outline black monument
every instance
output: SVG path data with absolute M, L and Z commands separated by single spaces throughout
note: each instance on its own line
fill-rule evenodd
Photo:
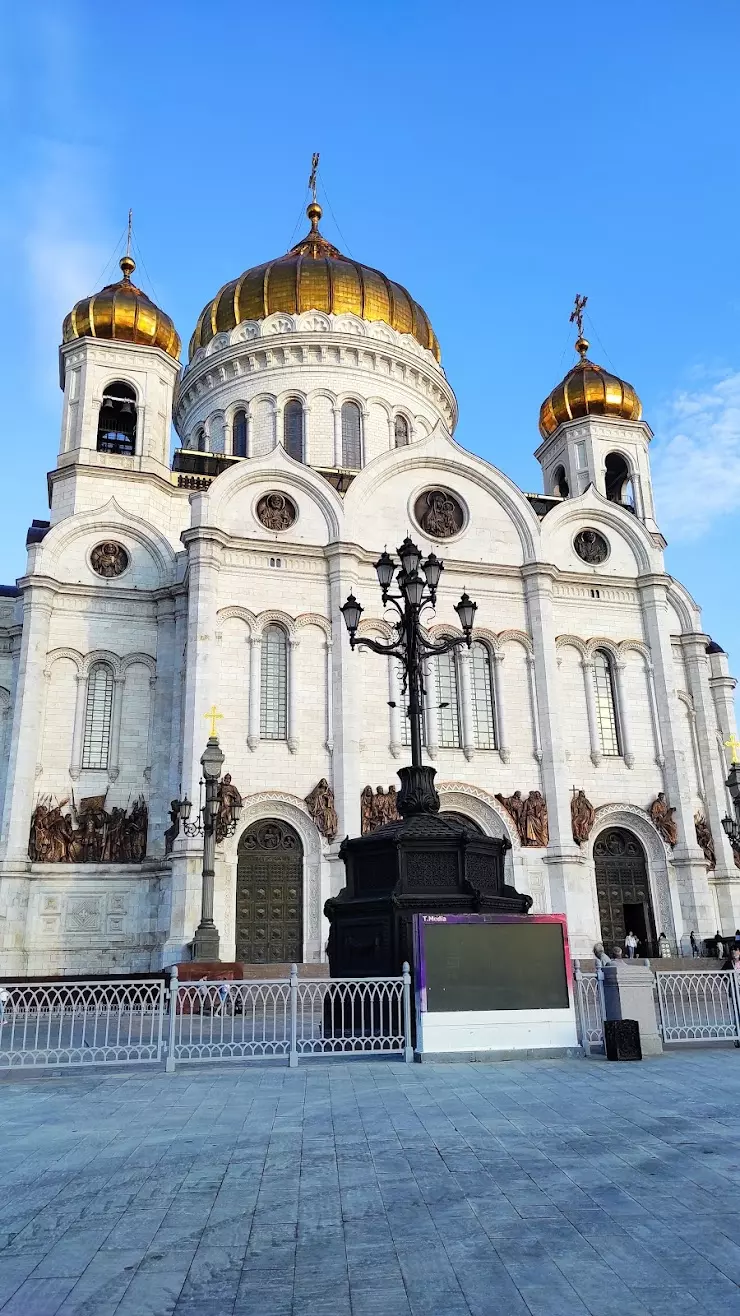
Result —
M 398 550 L 399 568 L 386 551 L 375 564 L 384 605 L 391 604 L 398 614 L 395 638 L 388 643 L 355 636 L 363 609 L 351 593 L 342 609 L 353 649 L 358 644 L 399 660 L 404 674 L 403 691 L 408 697 L 412 764 L 399 770 L 401 785 L 396 804 L 401 818 L 367 834 L 343 841 L 339 852 L 346 866 L 347 886 L 324 904 L 330 925 L 329 956 L 331 977 L 398 975 L 405 959 L 413 964 L 412 923 L 413 914 L 528 913 L 532 900 L 504 882 L 504 858 L 510 842 L 501 838 L 491 838 L 439 813 L 440 801 L 434 786 L 435 768 L 422 763 L 421 730 L 424 658 L 470 644 L 477 605 L 464 593 L 456 607 L 463 633 L 436 643 L 424 635 L 420 619 L 425 608 L 434 606 L 443 563 L 433 553 L 422 563 L 420 549 L 407 537 Z M 399 593 L 389 593 L 395 573 Z

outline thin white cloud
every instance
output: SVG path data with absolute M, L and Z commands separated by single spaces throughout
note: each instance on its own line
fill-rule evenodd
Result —
M 740 371 L 692 391 L 680 392 L 670 404 L 661 427 L 664 437 L 656 439 L 651 456 L 658 522 L 671 541 L 693 541 L 706 534 L 718 519 L 736 512 L 740 503 Z

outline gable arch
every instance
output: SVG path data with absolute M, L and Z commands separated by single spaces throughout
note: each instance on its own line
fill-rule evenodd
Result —
M 35 548 L 31 574 L 45 574 L 55 578 L 62 556 L 81 538 L 94 534 L 96 543 L 111 538 L 127 537 L 144 549 L 153 563 L 158 577 L 157 588 L 173 583 L 176 579 L 176 553 L 171 543 L 157 527 L 120 506 L 112 497 L 107 503 L 96 509 L 68 517 L 54 525 Z M 106 582 L 101 579 L 100 583 L 116 587 L 116 579 Z
M 285 631 L 289 641 L 295 644 L 298 640 L 296 624 L 295 620 L 282 610 L 272 609 L 258 613 L 255 619 L 255 636 L 262 637 L 266 629 L 272 625 L 281 626 Z

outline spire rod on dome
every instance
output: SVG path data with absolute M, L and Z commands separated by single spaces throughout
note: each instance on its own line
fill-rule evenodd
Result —
M 590 343 L 583 337 L 583 313 L 588 301 L 588 296 L 583 296 L 577 292 L 574 302 L 574 308 L 569 318 L 569 322 L 577 324 L 578 336 L 575 347 L 581 357 L 584 358 L 588 350 Z
M 124 276 L 124 280 L 130 281 L 130 277 L 136 267 L 135 262 L 131 256 L 132 228 L 132 208 L 129 208 L 128 215 L 127 234 L 126 251 L 119 264 Z
M 317 200 L 317 174 L 320 156 L 318 152 L 312 153 L 312 166 L 308 184 L 309 189 L 311 190 L 313 203 L 316 204 Z

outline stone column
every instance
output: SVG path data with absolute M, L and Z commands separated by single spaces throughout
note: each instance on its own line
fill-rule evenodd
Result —
M 584 657 L 581 662 L 584 680 L 584 687 L 591 749 L 590 754 L 591 760 L 596 768 L 601 763 L 602 755 L 596 711 L 595 677 L 593 661 Z
M 299 643 L 299 638 L 291 636 L 288 641 L 288 736 L 287 741 L 289 750 L 293 755 L 298 751 L 300 741 L 298 719 L 299 698 L 298 693 L 299 684 L 297 654 Z
M 333 440 L 334 452 L 334 466 L 339 469 L 342 465 L 342 438 L 341 411 L 340 407 L 332 407 L 334 430 Z
M 502 678 L 502 665 L 504 661 L 504 655 L 498 650 L 494 650 L 491 655 L 493 683 L 494 709 L 494 722 L 497 738 L 497 746 L 501 760 L 505 764 L 510 761 L 510 749 L 508 744 L 507 725 L 507 714 L 504 689 Z
M 594 904 L 589 871 L 580 849 L 572 839 L 569 780 L 566 768 L 560 717 L 563 704 L 559 696 L 552 600 L 552 583 L 554 568 L 541 564 L 531 564 L 523 568 L 527 609 L 533 648 L 536 693 L 542 754 L 541 774 L 543 791 L 547 803 L 550 842 L 544 860 L 548 873 L 551 911 L 565 913 L 568 918 L 571 951 L 576 956 L 589 954 L 597 932 L 591 912 Z
M 435 657 L 424 659 L 424 686 L 425 690 L 423 716 L 425 720 L 427 753 L 430 760 L 435 761 L 438 755 L 439 747 L 439 711 L 437 705 Z
M 23 601 L 23 623 L 10 746 L 2 833 L 4 841 L 2 868 L 27 866 L 30 818 L 35 804 L 36 768 L 41 756 L 40 737 L 46 684 L 44 677 L 49 641 L 50 623 L 53 605 L 53 590 L 27 581 Z
M 249 683 L 248 728 L 247 744 L 250 750 L 255 751 L 260 741 L 261 723 L 261 635 L 254 634 L 250 636 Z
M 475 741 L 473 717 L 471 673 L 471 652 L 466 648 L 462 648 L 457 651 L 460 697 L 461 742 L 466 760 L 472 760 L 475 752 Z
M 164 831 L 168 824 L 168 812 L 170 796 L 171 725 L 176 694 L 175 671 L 175 602 L 173 597 L 157 599 L 157 627 L 156 672 L 153 693 L 153 705 L 150 709 L 151 777 L 149 797 L 149 852 L 157 855 L 164 854 Z
M 395 758 L 400 757 L 402 746 L 401 721 L 402 711 L 400 705 L 400 684 L 398 670 L 398 660 L 389 656 L 388 662 L 390 729 L 390 753 Z
M 701 634 L 682 635 L 681 642 L 694 709 L 696 742 L 705 786 L 705 802 L 706 816 L 713 839 L 717 863 L 709 879 L 715 886 L 723 932 L 733 932 L 740 923 L 740 872 L 735 866 L 732 848 L 722 826 L 722 818 L 727 812 L 725 783 L 727 767 L 718 742 L 718 728 L 710 684 L 708 660 L 706 650 L 708 636 Z
M 350 592 L 356 592 L 358 587 L 356 560 L 336 547 L 330 546 L 327 552 L 329 556 L 329 603 L 333 640 L 331 651 L 332 667 L 331 690 L 334 729 L 333 786 L 339 823 L 338 836 L 358 836 L 361 830 L 360 813 L 360 737 L 362 665 L 358 653 L 351 650 L 348 635 L 340 609 Z M 333 891 L 338 891 L 344 884 L 344 865 L 333 855 L 331 882 Z
M 626 664 L 620 661 L 614 663 L 618 728 L 621 734 L 621 742 L 622 756 L 626 766 L 630 769 L 634 766 L 634 755 L 632 747 L 630 720 L 630 711 L 624 684 L 624 673 Z
M 681 714 L 676 689 L 667 597 L 667 579 L 664 575 L 650 574 L 638 578 L 636 583 L 640 592 L 646 638 L 651 652 L 657 708 L 663 743 L 665 792 L 669 803 L 676 811 L 674 815 L 678 831 L 677 845 L 673 848 L 672 859 L 677 878 L 684 928 L 675 929 L 678 939 L 686 931 L 694 929 L 702 936 L 712 935 L 716 929 L 714 905 L 707 878 L 706 862 L 696 839 L 694 820 L 693 796 L 688 768 L 676 734 L 678 721 Z

